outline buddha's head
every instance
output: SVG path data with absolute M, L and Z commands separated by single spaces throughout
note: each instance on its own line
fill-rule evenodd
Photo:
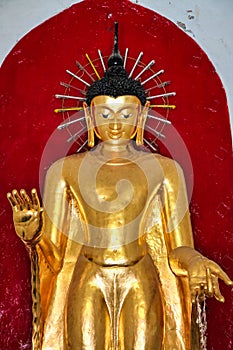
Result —
M 118 50 L 118 44 L 117 23 L 115 29 L 114 51 L 108 60 L 108 68 L 103 78 L 94 82 L 89 88 L 86 95 L 86 101 L 84 104 L 86 118 L 89 134 L 88 144 L 92 147 L 94 144 L 94 133 L 101 141 L 109 141 L 115 143 L 120 143 L 134 138 L 137 132 L 137 143 L 140 144 L 142 143 L 143 132 L 145 120 L 149 104 L 146 100 L 146 94 L 140 82 L 129 77 L 123 66 L 123 60 Z

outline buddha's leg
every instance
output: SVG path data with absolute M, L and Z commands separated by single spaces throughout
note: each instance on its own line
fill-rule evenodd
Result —
M 110 332 L 109 317 L 104 299 L 100 289 L 98 278 L 98 267 L 81 256 L 78 261 L 75 269 L 74 274 L 69 290 L 66 311 L 66 329 L 65 333 L 67 350 L 110 350 Z
M 122 309 L 120 320 L 119 331 L 120 332 L 119 336 L 120 350 L 159 350 L 162 348 L 163 332 L 163 312 L 160 289 L 157 274 L 149 254 L 133 267 L 135 280 L 125 299 Z

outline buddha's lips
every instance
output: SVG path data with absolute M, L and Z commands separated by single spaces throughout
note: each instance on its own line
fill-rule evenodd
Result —
M 122 132 L 120 131 L 116 131 L 112 130 L 111 132 L 108 132 L 109 137 L 112 138 L 117 139 L 121 137 L 122 136 Z

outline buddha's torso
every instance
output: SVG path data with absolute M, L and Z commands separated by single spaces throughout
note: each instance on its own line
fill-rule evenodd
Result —
M 95 153 L 89 152 L 87 156 L 68 158 L 64 167 L 63 175 L 72 195 L 77 203 L 86 231 L 86 241 L 83 246 L 82 253 L 90 260 L 104 266 L 109 265 L 130 265 L 141 259 L 147 252 L 147 248 L 144 236 L 140 229 L 141 221 L 151 195 L 160 188 L 164 177 L 160 164 L 152 154 L 135 151 L 128 157 L 119 157 L 111 159 L 100 158 L 96 157 Z

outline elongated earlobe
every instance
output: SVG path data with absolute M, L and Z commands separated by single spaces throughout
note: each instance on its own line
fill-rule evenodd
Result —
M 147 101 L 138 119 L 137 131 L 136 140 L 136 145 L 139 146 L 143 145 L 144 132 L 145 124 L 148 112 L 149 107 L 151 102 Z
M 95 143 L 94 136 L 94 128 L 93 123 L 88 106 L 85 101 L 83 104 L 83 105 L 85 116 L 86 122 L 88 133 L 88 146 L 92 148 L 92 146 L 93 148 Z

